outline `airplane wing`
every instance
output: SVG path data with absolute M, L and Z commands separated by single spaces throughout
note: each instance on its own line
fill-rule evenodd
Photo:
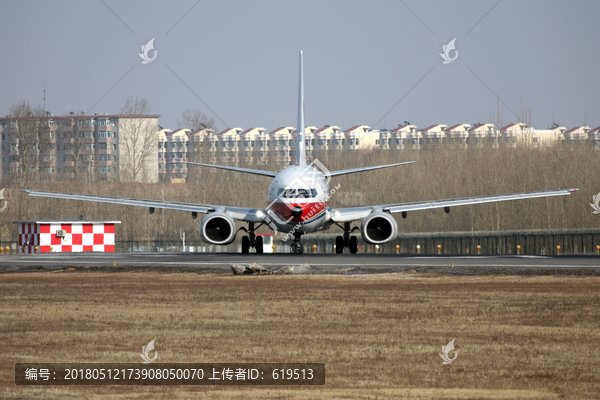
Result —
M 333 222 L 347 222 L 363 218 L 375 211 L 382 211 L 392 213 L 403 213 L 413 211 L 437 208 L 442 208 L 485 203 L 534 198 L 569 195 L 580 189 L 561 189 L 557 190 L 552 190 L 509 194 L 481 196 L 474 197 L 427 201 L 393 204 L 368 207 L 357 207 L 336 209 L 332 209 L 330 214 Z
M 262 222 L 265 210 L 239 207 L 231 207 L 167 201 L 144 199 L 128 198 L 82 194 L 75 194 L 33 190 L 21 190 L 31 196 L 75 200 L 127 205 L 144 207 L 185 211 L 204 214 L 217 211 L 223 212 L 228 214 L 235 219 L 248 222 Z
M 410 162 L 405 162 L 374 166 L 366 167 L 362 167 L 350 169 L 343 170 L 331 171 L 328 175 L 332 177 L 342 175 L 373 170 L 392 167 L 402 165 L 410 164 L 416 161 L 408 161 Z
M 278 174 L 276 172 L 261 170 L 252 169 L 227 166 L 209 164 L 192 162 L 187 161 L 187 164 L 197 165 L 201 166 L 214 168 L 246 173 L 264 176 L 274 177 Z

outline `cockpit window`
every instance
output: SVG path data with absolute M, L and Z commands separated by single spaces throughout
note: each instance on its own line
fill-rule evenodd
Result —
M 309 189 L 297 188 L 289 189 L 279 188 L 277 194 L 278 197 L 287 199 L 304 198 L 313 198 L 317 196 L 317 189 Z

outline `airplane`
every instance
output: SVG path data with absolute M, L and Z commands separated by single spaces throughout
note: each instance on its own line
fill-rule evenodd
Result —
M 158 208 L 191 212 L 192 218 L 196 219 L 199 213 L 205 214 L 199 226 L 199 235 L 204 242 L 215 245 L 228 245 L 235 240 L 238 231 L 247 233 L 241 240 L 241 252 L 246 255 L 253 247 L 258 254 L 263 253 L 263 239 L 255 233 L 260 226 L 266 226 L 276 232 L 287 233 L 283 240 L 292 239 L 290 254 L 302 254 L 301 237 L 305 234 L 326 230 L 335 224 L 343 230 L 343 235 L 336 236 L 336 253 L 342 253 L 346 247 L 352 255 L 358 252 L 358 237 L 350 234 L 358 230 L 364 242 L 374 245 L 379 245 L 393 240 L 397 237 L 398 227 L 393 215 L 399 213 L 406 219 L 408 212 L 442 207 L 447 214 L 451 207 L 532 198 L 569 195 L 580 189 L 564 189 L 428 201 L 332 209 L 329 206 L 329 197 L 337 188 L 330 189 L 329 182 L 332 177 L 410 164 L 414 161 L 330 171 L 316 160 L 307 165 L 304 118 L 303 54 L 301 50 L 299 60 L 299 78 L 297 148 L 295 162 L 278 173 L 269 171 L 191 162 L 187 164 L 258 175 L 273 178 L 267 193 L 267 207 L 263 209 L 199 204 L 143 199 L 63 193 L 33 190 L 22 190 L 32 196 L 120 204 L 147 207 L 151 215 Z M 236 229 L 236 221 L 247 223 L 249 228 Z M 350 227 L 353 221 L 360 221 L 360 227 Z

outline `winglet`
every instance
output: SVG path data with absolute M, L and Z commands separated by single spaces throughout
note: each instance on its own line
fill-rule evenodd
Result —
M 296 165 L 306 165 L 305 131 L 304 122 L 304 98 L 303 75 L 303 53 L 304 52 L 300 51 L 299 66 L 299 89 L 298 112 L 297 140 L 296 161 Z

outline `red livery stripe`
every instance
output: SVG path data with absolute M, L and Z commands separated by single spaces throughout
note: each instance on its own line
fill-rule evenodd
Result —
M 284 222 L 291 218 L 290 223 L 305 223 L 320 215 L 328 206 L 328 202 L 297 203 L 276 201 L 272 204 L 271 208 Z M 302 210 L 302 215 L 299 217 L 293 217 L 292 210 L 295 207 L 300 207 Z

